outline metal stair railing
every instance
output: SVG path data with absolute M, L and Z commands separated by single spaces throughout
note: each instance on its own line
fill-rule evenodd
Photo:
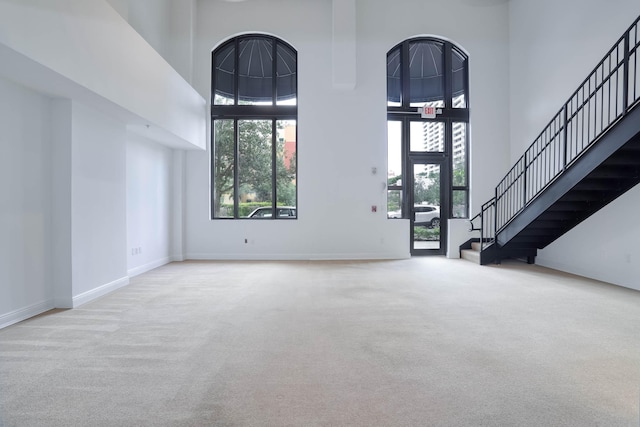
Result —
M 481 242 L 495 242 L 498 233 L 502 230 L 540 194 L 560 176 L 620 120 L 629 112 L 640 104 L 640 30 L 640 15 L 608 52 L 562 107 L 495 188 L 495 197 L 483 205 L 480 213 L 471 219 L 473 230 L 481 230 Z M 486 217 L 493 217 L 496 221 L 491 227 L 486 222 Z M 476 229 L 472 222 L 480 218 L 482 225 Z
M 470 219 L 471 227 L 470 231 L 480 231 L 481 252 L 486 247 L 494 243 L 495 239 L 495 197 L 482 205 L 480 213 Z M 479 227 L 474 226 L 474 221 L 479 220 Z

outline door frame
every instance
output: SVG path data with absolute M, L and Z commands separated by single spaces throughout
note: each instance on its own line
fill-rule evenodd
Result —
M 445 255 L 447 249 L 448 219 L 450 215 L 449 209 L 450 203 L 450 192 L 445 190 L 450 188 L 450 164 L 449 157 L 444 153 L 410 153 L 408 160 L 407 175 L 408 181 L 406 186 L 408 195 L 404 212 L 408 212 L 410 223 L 409 231 L 410 235 L 410 254 L 413 256 L 436 255 Z M 414 175 L 414 165 L 422 165 L 435 164 L 440 166 L 440 244 L 438 249 L 415 249 L 414 226 L 415 221 L 414 204 L 415 206 L 414 195 L 415 184 Z

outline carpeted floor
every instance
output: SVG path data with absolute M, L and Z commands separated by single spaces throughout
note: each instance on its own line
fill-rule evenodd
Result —
M 77 309 L 54 311 L 0 330 L 0 426 L 630 426 L 640 426 L 640 293 L 516 262 L 484 268 L 465 261 L 430 257 L 396 261 L 362 262 L 175 262 L 132 279 L 131 285 Z

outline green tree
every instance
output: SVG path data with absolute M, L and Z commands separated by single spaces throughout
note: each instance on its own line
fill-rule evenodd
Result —
M 466 217 L 468 214 L 468 210 L 467 203 L 468 205 L 467 196 L 468 192 L 464 190 L 454 190 L 452 195 L 453 215 L 455 217 Z M 466 164 L 461 161 L 455 163 L 453 166 L 453 185 L 465 187 L 467 182 L 466 169 Z
M 428 173 L 424 172 L 417 175 L 422 179 L 416 179 L 415 183 L 414 196 L 415 203 L 421 203 L 426 202 L 426 203 L 438 206 L 440 205 L 440 173 L 438 172 L 432 171 Z
M 215 120 L 214 128 L 214 211 L 221 216 L 222 203 L 225 196 L 233 198 L 234 180 L 234 174 L 238 173 L 239 189 L 239 198 L 243 195 L 254 195 L 253 202 L 271 202 L 273 198 L 272 177 L 273 173 L 272 162 L 272 120 L 240 120 L 238 128 L 238 171 L 234 171 L 234 120 Z M 284 158 L 284 144 L 277 144 L 276 149 L 276 188 L 278 196 L 278 204 L 295 204 L 295 179 L 296 169 L 295 156 L 291 159 L 288 169 L 285 165 Z
M 234 179 L 234 160 L 235 156 L 234 149 L 234 131 L 233 120 L 214 120 L 214 146 L 213 150 L 214 154 L 213 166 L 214 202 L 214 211 L 216 215 L 225 216 L 229 213 L 222 212 L 222 201 L 224 196 L 229 194 L 233 197 Z

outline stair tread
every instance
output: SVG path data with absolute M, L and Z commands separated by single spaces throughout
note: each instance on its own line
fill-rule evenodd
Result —
M 469 249 L 463 249 L 465 250 L 461 250 L 461 258 L 475 263 L 480 265 L 480 252 L 475 250 Z

